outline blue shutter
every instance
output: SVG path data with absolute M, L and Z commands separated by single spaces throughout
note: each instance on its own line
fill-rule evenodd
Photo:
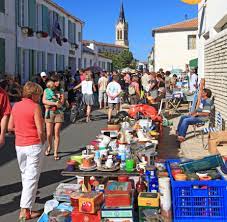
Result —
M 63 17 L 63 21 L 62 34 L 64 38 L 65 36 L 65 17 L 63 15 L 62 19 Z
M 73 26 L 74 24 L 74 31 L 73 29 L 74 35 L 74 43 L 76 43 L 76 36 L 77 38 L 76 33 L 76 24 L 74 22 Z
M 50 27 L 49 16 L 49 12 L 47 7 L 43 5 L 42 6 L 42 31 L 45 32 L 49 33 Z
M 5 39 L 0 38 L 0 74 L 4 74 L 5 72 Z
M 18 47 L 17 50 L 17 62 L 16 60 L 17 64 L 17 68 L 16 73 L 19 73 L 17 74 L 21 75 L 21 67 L 22 59 L 21 61 L 22 55 L 21 57 L 22 53 L 22 52 L 21 48 Z
M 35 73 L 34 74 L 35 70 L 34 72 L 35 67 L 34 54 L 34 50 L 29 50 L 29 79 L 32 80 L 32 76 L 33 77 Z
M 46 53 L 44 52 L 42 52 L 42 71 L 46 71 Z
M 5 13 L 5 0 L 0 0 L 0 12 Z
M 30 28 L 32 28 L 33 31 L 36 31 L 36 0 L 29 0 L 28 3 L 28 24 Z

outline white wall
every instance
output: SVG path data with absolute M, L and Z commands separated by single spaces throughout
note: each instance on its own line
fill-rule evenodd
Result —
M 85 68 L 90 67 L 90 59 L 92 62 L 92 67 L 94 65 L 95 61 L 95 55 L 93 54 L 84 52 L 82 58 L 82 68 Z M 84 64 L 84 59 L 86 59 L 86 67 Z
M 158 71 L 161 67 L 165 70 L 170 70 L 178 68 L 183 70 L 185 69 L 185 65 L 188 64 L 191 59 L 194 59 L 198 57 L 198 55 L 197 50 L 188 50 L 188 35 L 197 35 L 197 31 L 180 31 L 176 32 L 173 32 L 155 33 L 154 60 L 155 58 L 155 71 Z
M 5 40 L 5 69 L 6 73 L 11 74 L 15 74 L 15 63 L 16 65 L 15 59 L 16 47 L 16 43 L 15 16 L 15 0 L 5 0 L 5 13 L 0 13 L 0 38 L 6 39 Z
M 214 39 L 217 34 L 217 32 L 214 28 L 219 21 L 225 16 L 227 15 L 227 4 L 226 0 L 215 0 L 217 1 L 212 0 L 208 0 L 206 4 L 205 15 L 203 25 L 202 34 L 209 32 L 210 39 Z M 205 46 L 207 40 L 205 40 L 202 35 L 199 41 L 199 67 L 198 71 L 199 75 L 200 78 L 204 77 L 204 44 Z M 205 1 L 206 0 L 204 0 L 199 4 L 198 8 L 198 12 L 199 26 L 200 27 L 202 12 L 202 8 Z

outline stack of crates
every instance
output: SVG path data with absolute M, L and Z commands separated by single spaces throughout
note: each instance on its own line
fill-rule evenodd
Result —
M 193 221 L 206 222 L 222 222 L 227 221 L 227 182 L 223 178 L 219 180 L 203 181 L 175 181 L 171 173 L 170 164 L 174 162 L 179 162 L 179 160 L 167 160 L 167 169 L 171 180 L 172 198 L 172 204 L 173 216 L 174 222 L 189 222 Z

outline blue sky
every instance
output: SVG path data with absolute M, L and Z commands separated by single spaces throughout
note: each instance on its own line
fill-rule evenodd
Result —
M 197 6 L 188 5 L 183 3 L 179 0 L 123 0 L 125 11 L 126 19 L 129 24 L 129 33 L 130 49 L 133 53 L 135 58 L 141 60 L 147 60 L 147 56 L 153 44 L 152 29 L 158 27 L 181 21 L 185 19 L 185 14 L 187 14 L 189 19 L 197 16 Z M 118 19 L 121 2 L 122 0 L 53 0 L 68 11 L 85 22 L 83 37 L 83 39 L 89 40 L 93 40 L 110 43 L 114 43 L 115 39 L 115 25 Z

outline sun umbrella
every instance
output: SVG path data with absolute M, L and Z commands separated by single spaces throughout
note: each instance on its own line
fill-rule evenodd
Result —
M 198 4 L 203 0 L 180 0 L 185 3 L 195 5 L 193 4 Z

